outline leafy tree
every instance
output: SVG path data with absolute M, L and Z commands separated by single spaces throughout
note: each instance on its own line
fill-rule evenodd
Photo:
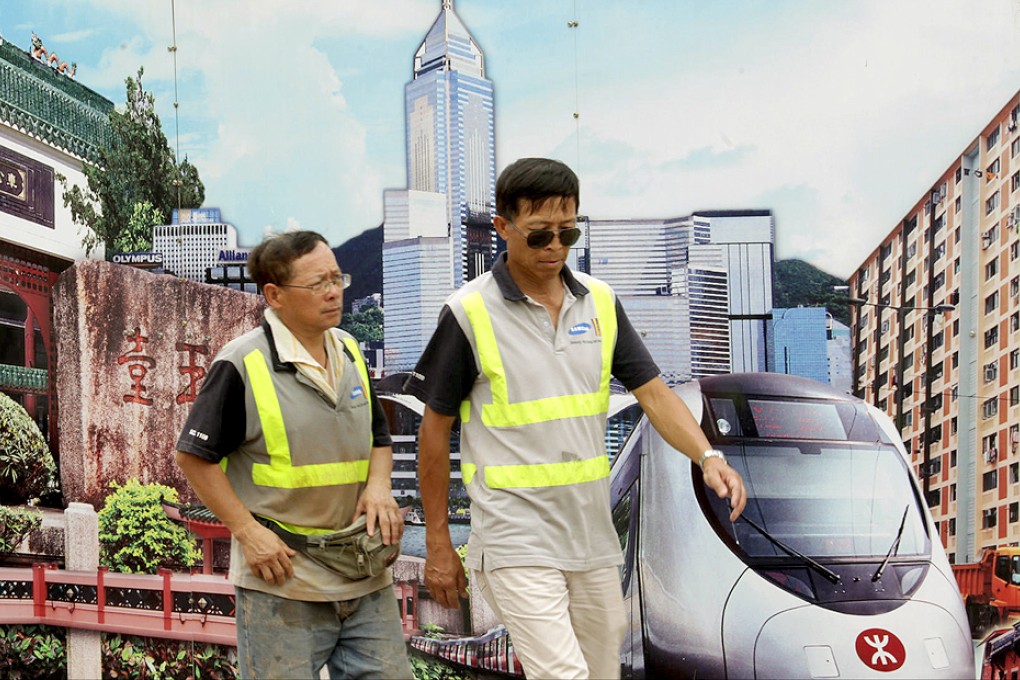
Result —
M 774 269 L 774 308 L 790 308 L 800 306 L 824 306 L 833 317 L 846 325 L 850 324 L 848 292 L 835 290 L 834 286 L 846 286 L 846 281 L 825 272 L 804 261 L 796 259 L 776 261 Z
M 341 328 L 350 333 L 360 342 L 379 341 L 383 340 L 384 334 L 383 328 L 384 314 L 382 309 L 376 306 L 371 306 L 357 313 L 345 313 L 341 323 Z
M 153 94 L 144 90 L 142 82 L 143 69 L 139 68 L 137 78 L 126 78 L 126 102 L 123 112 L 115 110 L 109 114 L 113 138 L 111 146 L 100 149 L 96 165 L 86 164 L 83 169 L 87 187 L 69 186 L 66 177 L 61 177 L 64 206 L 70 208 L 74 222 L 85 227 L 82 243 L 88 254 L 100 244 L 105 245 L 108 258 L 117 250 L 146 250 L 151 248 L 151 226 L 164 222 L 174 207 L 189 208 L 202 206 L 205 190 L 197 170 L 187 159 L 178 162 L 168 143 L 155 110 Z

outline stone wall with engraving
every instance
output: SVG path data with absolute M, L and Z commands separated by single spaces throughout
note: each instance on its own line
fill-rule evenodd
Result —
M 180 490 L 183 499 L 196 500 L 172 458 L 177 436 L 211 362 L 223 344 L 261 323 L 264 304 L 260 296 L 161 275 L 100 261 L 80 261 L 63 273 L 54 291 L 54 316 L 57 347 L 57 397 L 59 401 L 60 470 L 65 502 L 86 502 L 100 508 L 112 482 L 135 477 L 144 483 L 159 482 Z

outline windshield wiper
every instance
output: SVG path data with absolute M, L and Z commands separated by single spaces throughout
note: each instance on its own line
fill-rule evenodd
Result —
M 742 520 L 751 526 L 774 545 L 788 554 L 800 560 L 806 565 L 814 569 L 833 584 L 837 583 L 842 579 L 839 575 L 813 559 L 797 551 L 773 536 L 765 529 L 745 516 L 742 515 L 737 519 Z
M 878 581 L 881 577 L 891 558 L 898 550 L 905 528 L 905 523 L 909 509 L 909 504 L 905 506 L 897 534 L 890 548 L 882 562 L 872 577 L 872 582 Z

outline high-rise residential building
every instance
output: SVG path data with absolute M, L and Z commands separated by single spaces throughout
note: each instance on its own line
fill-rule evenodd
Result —
M 947 552 L 957 562 L 972 561 L 987 547 L 1020 542 L 1020 233 L 1020 92 L 1016 93 L 922 194 L 917 201 L 851 276 L 851 296 L 867 301 L 856 308 L 852 326 L 854 393 L 891 414 L 920 477 Z
M 451 238 L 454 286 L 458 287 L 491 268 L 495 239 L 491 223 L 494 210 L 495 174 L 493 83 L 485 77 L 484 55 L 454 10 L 452 0 L 443 0 L 440 13 L 415 54 L 413 78 L 405 87 L 407 189 L 445 194 L 448 226 Z
M 164 269 L 179 277 L 205 283 L 208 269 L 222 263 L 221 251 L 237 252 L 237 232 L 235 227 L 222 221 L 219 209 L 215 208 L 174 209 L 171 225 L 158 225 L 153 227 L 153 251 L 162 254 Z
M 452 0 L 443 0 L 440 13 L 415 54 L 413 78 L 405 87 L 405 112 L 407 171 L 407 190 L 389 190 L 384 194 L 383 299 L 385 307 L 386 372 L 412 369 L 431 335 L 444 299 L 465 282 L 490 269 L 495 251 L 495 237 L 491 222 L 494 210 L 495 160 L 493 85 L 485 76 L 484 56 L 454 10 Z

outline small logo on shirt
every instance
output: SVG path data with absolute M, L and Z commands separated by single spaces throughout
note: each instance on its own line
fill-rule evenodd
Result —
M 194 429 L 189 429 L 189 435 L 200 439 L 204 441 L 208 441 L 209 437 L 206 433 L 201 432 Z
M 573 326 L 568 330 L 568 334 L 573 336 L 582 335 L 587 333 L 592 330 L 592 326 L 588 323 L 583 322 Z
M 351 392 L 350 399 L 354 400 L 362 396 L 363 396 L 364 392 L 363 387 L 359 385 L 354 388 Z

